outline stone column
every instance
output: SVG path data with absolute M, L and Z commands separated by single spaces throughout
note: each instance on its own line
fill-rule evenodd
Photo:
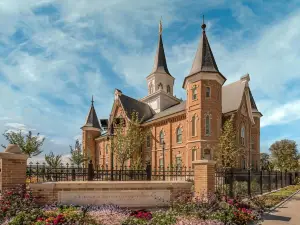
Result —
M 210 193 L 214 193 L 215 191 L 215 164 L 216 162 L 212 160 L 197 160 L 193 162 L 192 163 L 194 170 L 194 179 L 195 193 L 195 197 L 206 196 Z
M 19 185 L 25 185 L 26 183 L 26 175 L 27 161 L 28 157 L 27 155 L 22 153 L 18 145 L 17 145 L 12 144 L 8 145 L 4 152 L 0 152 L 0 190 L 1 194 L 4 190 L 12 189 L 16 188 Z

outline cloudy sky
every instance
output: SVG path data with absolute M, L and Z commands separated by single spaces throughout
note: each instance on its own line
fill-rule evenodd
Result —
M 283 138 L 295 139 L 300 145 L 300 29 L 300 1 L 224 0 L 154 0 L 148 1 L 129 0 L 0 0 L 0 132 L 19 129 L 32 130 L 35 134 L 38 132 L 46 137 L 43 151 L 65 154 L 69 153 L 69 147 L 81 133 L 80 128 L 83 124 L 90 105 L 91 96 L 94 95 L 96 110 L 99 118 L 108 118 L 112 105 L 114 88 L 120 89 L 127 95 L 137 98 L 147 95 L 145 77 L 151 72 L 158 38 L 158 25 L 161 15 L 163 19 L 163 37 L 169 70 L 175 78 L 175 96 L 185 98 L 185 92 L 181 87 L 184 77 L 190 70 L 201 32 L 202 15 L 205 14 L 208 37 L 220 71 L 227 77 L 227 84 L 236 80 L 246 73 L 250 74 L 252 91 L 259 109 L 263 114 L 261 126 L 261 150 L 266 152 L 270 143 Z M 0 144 L 7 144 L 1 135 Z

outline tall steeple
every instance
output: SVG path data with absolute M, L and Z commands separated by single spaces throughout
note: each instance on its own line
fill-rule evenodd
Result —
M 170 75 L 170 74 L 168 70 L 165 54 L 163 45 L 162 36 L 162 20 L 160 20 L 159 27 L 159 36 L 158 45 L 155 57 L 154 65 L 153 68 L 152 73 L 158 72 L 159 73 L 165 73 Z
M 206 28 L 206 24 L 204 22 L 204 15 L 203 17 L 203 23 L 201 27 L 203 31 L 202 30 L 202 35 L 199 44 L 190 73 L 189 75 L 191 75 L 200 72 L 219 72 L 218 68 L 216 63 L 206 35 L 205 28 Z
M 217 79 L 223 85 L 226 80 L 226 79 L 219 70 L 215 60 L 205 31 L 206 25 L 204 22 L 204 15 L 203 18 L 203 22 L 201 27 L 202 29 L 202 36 L 201 36 L 197 51 L 194 59 L 190 73 L 185 77 L 182 88 L 185 88 L 187 80 L 192 80 L 194 81 L 199 78 L 195 78 L 194 75 L 200 76 L 205 75 L 205 80 L 209 78 L 207 76 L 211 77 L 209 79 Z M 199 74 L 202 73 L 202 75 Z
M 82 127 L 90 127 L 94 128 L 101 129 L 94 106 L 94 104 L 93 95 L 92 97 L 90 109 L 88 115 L 86 119 L 85 125 Z

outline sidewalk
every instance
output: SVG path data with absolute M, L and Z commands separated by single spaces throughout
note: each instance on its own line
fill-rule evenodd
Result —
M 300 225 L 300 193 L 298 193 L 289 200 L 279 207 L 273 212 L 272 213 L 265 216 L 265 221 L 261 224 L 264 225 L 282 225 L 286 224 L 291 225 Z

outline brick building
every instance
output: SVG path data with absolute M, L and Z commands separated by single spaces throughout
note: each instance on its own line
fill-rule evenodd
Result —
M 106 166 L 110 167 L 111 161 L 109 138 L 111 123 L 117 118 L 129 119 L 132 112 L 136 111 L 143 120 L 142 126 L 150 128 L 151 132 L 143 149 L 143 162 L 150 162 L 153 167 L 163 166 L 162 152 L 164 147 L 166 166 L 179 165 L 191 166 L 193 160 L 206 159 L 212 159 L 217 148 L 218 140 L 223 122 L 233 114 L 235 114 L 235 126 L 237 133 L 237 141 L 239 148 L 243 149 L 244 153 L 240 160 L 240 167 L 258 167 L 260 154 L 260 119 L 262 115 L 257 108 L 249 86 L 250 79 L 249 74 L 242 76 L 238 81 L 224 86 L 226 79 L 219 70 L 215 61 L 205 30 L 206 25 L 202 24 L 203 31 L 190 73 L 185 78 L 182 86 L 186 91 L 186 100 L 175 98 L 173 89 L 175 79 L 168 70 L 162 38 L 162 27 L 160 23 L 158 45 L 152 72 L 146 78 L 148 89 L 148 95 L 138 100 L 125 95 L 119 90 L 115 89 L 115 97 L 111 113 L 108 119 L 98 120 L 94 106 L 93 99 L 85 124 L 81 129 L 83 133 L 82 139 L 84 152 L 90 155 L 95 165 Z

